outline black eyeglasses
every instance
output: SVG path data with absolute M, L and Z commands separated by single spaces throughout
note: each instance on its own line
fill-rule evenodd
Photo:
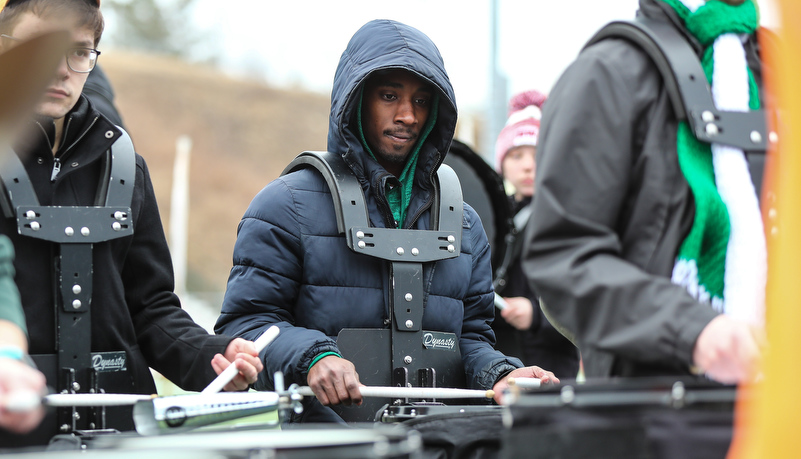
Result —
M 97 60 L 101 52 L 93 48 L 79 47 L 72 48 L 67 48 L 65 55 L 68 66 L 71 70 L 77 73 L 89 73 L 96 66 Z M 0 37 L 18 42 L 22 40 L 5 34 L 0 34 Z
M 24 3 L 29 0 L 8 0 L 4 3 L 6 7 Z M 98 8 L 100 7 L 101 0 L 86 0 L 87 3 Z

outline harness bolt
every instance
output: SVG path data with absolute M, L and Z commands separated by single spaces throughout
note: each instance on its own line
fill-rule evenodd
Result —
M 75 284 L 72 288 L 72 292 L 77 295 L 78 294 L 80 294 L 82 290 L 82 288 L 79 284 Z
M 359 248 L 364 249 L 366 247 L 366 243 L 363 241 L 359 241 L 357 245 Z
M 455 237 L 453 235 L 449 235 L 447 238 L 447 241 L 452 244 L 455 242 Z
M 34 221 L 35 222 L 31 222 L 30 226 L 33 231 L 37 231 L 40 229 L 40 225 L 39 223 Z
M 412 248 L 411 253 L 414 256 L 418 256 L 419 254 L 419 250 L 416 248 Z
M 412 362 L 412 357 L 410 356 L 405 356 L 404 359 L 404 363 L 409 364 L 413 363 Z
M 74 229 L 71 227 L 67 227 L 66 226 L 65 231 L 66 236 L 70 237 L 74 235 Z
M 398 247 L 396 250 L 397 254 L 399 255 L 403 255 L 405 252 L 403 248 L 402 247 Z
M 357 231 L 356 236 L 359 239 L 363 239 L 365 237 L 365 233 L 362 231 Z
M 410 293 L 406 293 L 405 295 L 405 299 L 407 302 L 411 302 L 413 298 L 413 295 Z
M 81 230 L 81 234 L 84 236 L 89 236 L 90 234 L 90 229 L 87 227 L 82 227 Z
M 414 324 L 412 320 L 407 320 L 405 323 L 406 328 L 410 329 L 413 328 Z
M 121 211 L 116 211 L 114 214 L 114 218 L 119 221 L 123 221 L 127 219 L 127 214 Z
M 777 143 L 778 141 L 778 134 L 774 131 L 773 131 L 769 133 L 769 141 L 772 143 Z
M 706 111 L 702 112 L 701 117 L 703 121 L 709 123 L 714 122 L 715 118 L 714 114 L 710 111 Z
M 116 231 L 120 231 L 122 228 L 120 223 L 118 222 L 113 222 L 112 227 L 113 230 Z
M 455 247 L 452 245 L 448 245 L 447 249 L 449 253 L 454 253 L 455 251 Z
M 80 390 L 81 387 L 80 384 L 76 381 L 75 380 L 72 384 L 72 386 L 73 390 L 77 391 Z
M 719 129 L 716 124 L 710 123 L 706 125 L 705 130 L 707 134 L 711 136 L 719 134 Z
M 750 135 L 750 138 L 753 143 L 757 144 L 761 142 L 762 140 L 762 135 L 757 131 L 752 131 Z
M 25 213 L 25 217 L 30 220 L 35 218 L 36 217 L 36 213 L 32 210 L 30 210 Z
M 77 299 L 72 302 L 73 309 L 80 309 L 82 305 L 81 301 Z

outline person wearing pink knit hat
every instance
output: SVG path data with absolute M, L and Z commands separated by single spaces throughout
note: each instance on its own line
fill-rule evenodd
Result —
M 537 295 L 526 280 L 520 262 L 522 247 L 522 238 L 517 238 L 503 284 L 496 282 L 496 292 L 504 298 L 506 306 L 496 316 L 493 326 L 497 341 L 496 348 L 508 355 L 518 356 L 524 362 L 540 362 L 560 377 L 573 378 L 578 374 L 579 360 L 576 347 L 550 324 L 537 305 Z M 530 212 L 529 206 L 534 195 L 534 183 L 536 168 L 535 158 L 540 127 L 541 109 L 547 98 L 545 94 L 535 90 L 529 90 L 514 95 L 509 102 L 508 121 L 496 140 L 495 169 L 514 191 L 510 197 L 515 215 L 516 233 L 522 234 Z
M 500 133 L 496 142 L 495 157 L 495 167 L 497 172 L 503 176 L 515 190 L 515 200 L 519 201 L 532 196 L 534 191 L 535 157 L 541 114 L 541 108 L 546 99 L 545 95 L 535 90 L 531 90 L 515 94 L 510 101 L 507 123 Z

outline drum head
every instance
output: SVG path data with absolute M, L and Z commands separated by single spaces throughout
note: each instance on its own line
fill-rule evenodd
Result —
M 490 243 L 492 258 L 493 277 L 505 263 L 507 249 L 509 245 L 509 237 L 514 226 L 512 210 L 510 201 L 506 194 L 501 176 L 479 155 L 464 143 L 454 140 L 448 153 L 443 162 L 455 170 L 460 180 L 464 201 L 476 210 L 481 220 Z

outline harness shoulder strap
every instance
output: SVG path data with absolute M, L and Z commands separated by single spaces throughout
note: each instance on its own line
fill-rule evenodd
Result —
M 720 111 L 715 106 L 710 88 L 698 57 L 688 42 L 671 23 L 640 16 L 635 21 L 615 21 L 606 25 L 589 40 L 584 49 L 600 41 L 610 38 L 619 38 L 627 40 L 642 49 L 652 60 L 660 72 L 677 118 L 688 121 L 696 137 L 703 142 L 725 144 L 750 152 L 765 153 L 768 139 L 765 111 L 761 110 L 746 112 Z
M 340 234 L 345 234 L 349 246 L 352 250 L 392 261 L 404 261 L 411 255 L 405 251 L 401 253 L 393 248 L 391 252 L 384 251 L 382 242 L 389 241 L 393 244 L 399 243 L 405 240 L 414 241 L 413 247 L 417 248 L 414 261 L 423 262 L 455 257 L 459 255 L 463 214 L 463 204 L 461 188 L 458 177 L 453 169 L 443 163 L 437 171 L 438 185 L 435 203 L 435 230 L 430 231 L 378 228 L 370 228 L 366 204 L 361 186 L 356 177 L 340 155 L 328 152 L 306 151 L 297 156 L 284 170 L 281 175 L 285 175 L 303 168 L 312 167 L 319 171 L 328 185 L 332 195 L 337 221 L 337 227 Z

